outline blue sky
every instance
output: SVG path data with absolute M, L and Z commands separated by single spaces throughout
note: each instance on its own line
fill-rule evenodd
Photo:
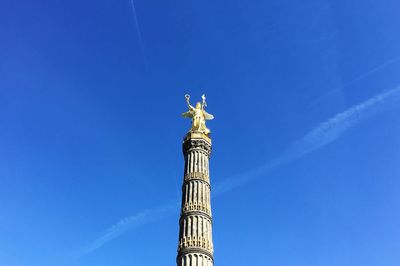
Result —
M 207 124 L 212 131 L 213 145 L 211 168 L 215 256 L 216 265 L 377 266 L 396 266 L 400 264 L 400 194 L 400 35 L 399 2 L 394 0 L 372 1 L 339 0 L 271 1 L 157 1 L 153 0 L 95 1 L 1 1 L 0 9 L 0 266 L 77 266 L 174 265 L 177 246 L 180 190 L 183 168 L 181 141 L 191 122 L 179 116 L 186 110 L 184 94 L 191 93 L 193 101 L 205 92 L 208 100 L 208 111 L 216 117 Z

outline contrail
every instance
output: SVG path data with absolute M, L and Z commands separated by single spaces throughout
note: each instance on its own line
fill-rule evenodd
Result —
M 132 13 L 134 20 L 138 38 L 140 47 L 145 65 L 145 66 L 147 70 L 148 65 L 148 61 L 147 58 L 144 44 L 138 20 L 135 6 L 133 0 L 130 0 L 130 2 Z
M 107 229 L 101 236 L 96 239 L 89 245 L 82 250 L 81 254 L 83 255 L 91 252 L 101 247 L 127 231 L 147 223 L 158 219 L 162 217 L 166 213 L 175 210 L 179 207 L 179 202 L 170 202 L 172 203 L 162 205 L 157 207 L 148 209 L 131 216 L 126 217 L 122 219 Z
M 342 85 L 331 90 L 324 94 L 325 95 L 320 96 L 311 103 L 312 106 L 315 105 L 325 98 L 326 98 L 335 93 L 340 91 L 340 90 L 349 86 L 357 82 L 366 78 L 374 73 L 379 71 L 387 66 L 397 62 L 400 61 L 400 56 L 396 56 L 384 62 L 364 73 L 356 77 Z
M 400 87 L 396 88 L 375 96 L 342 112 L 337 114 L 331 118 L 315 127 L 302 138 L 292 144 L 288 149 L 272 160 L 260 167 L 243 174 L 238 175 L 232 178 L 227 179 L 218 185 L 214 191 L 214 197 L 245 184 L 261 175 L 265 175 L 271 170 L 279 166 L 289 163 L 306 155 L 334 141 L 344 134 L 348 130 L 366 119 L 372 115 L 390 108 L 399 107 L 400 97 Z
M 301 139 L 293 144 L 290 148 L 274 161 L 274 163 L 285 163 L 291 161 L 311 152 L 332 142 L 338 138 L 349 129 L 355 126 L 366 119 L 375 114 L 396 106 L 396 104 L 400 99 L 400 87 L 396 87 L 396 88 L 382 93 L 373 97 L 342 112 L 337 114 L 333 117 L 315 127 Z
M 361 75 L 352 80 L 345 84 L 345 86 L 351 85 L 352 84 L 367 77 L 376 72 L 384 68 L 389 65 L 397 62 L 400 61 L 400 56 L 397 56 L 377 66 Z
M 336 115 L 324 122 L 318 125 L 274 159 L 260 167 L 244 173 L 226 179 L 222 182 L 217 184 L 213 192 L 213 197 L 219 196 L 245 184 L 258 177 L 264 176 L 277 167 L 284 165 L 302 157 L 336 140 L 351 128 L 368 118 L 372 115 L 383 111 L 390 108 L 399 107 L 400 97 L 400 87 L 379 94 Z M 112 226 L 101 236 L 92 243 L 83 253 L 88 253 L 97 249 L 127 231 L 131 229 L 162 217 L 166 213 L 177 210 L 179 203 L 175 202 L 163 205 L 158 207 L 149 209 L 137 214 L 123 219 Z

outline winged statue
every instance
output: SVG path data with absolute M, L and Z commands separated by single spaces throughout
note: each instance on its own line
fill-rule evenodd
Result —
M 182 113 L 182 116 L 187 118 L 191 118 L 192 120 L 192 126 L 191 131 L 195 132 L 195 131 L 203 133 L 207 135 L 211 132 L 210 131 L 206 126 L 205 121 L 214 119 L 214 116 L 210 114 L 205 111 L 205 107 L 207 106 L 206 99 L 204 93 L 202 96 L 202 102 L 197 102 L 194 108 L 189 102 L 190 98 L 190 95 L 186 94 L 185 96 L 186 100 L 189 110 L 186 112 Z

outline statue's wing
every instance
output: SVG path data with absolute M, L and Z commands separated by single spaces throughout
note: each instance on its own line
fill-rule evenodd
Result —
M 183 118 L 184 117 L 191 118 L 193 117 L 193 113 L 190 109 L 189 111 L 182 113 Z
M 214 116 L 208 113 L 204 110 L 203 109 L 204 116 L 206 120 L 210 120 L 214 119 Z

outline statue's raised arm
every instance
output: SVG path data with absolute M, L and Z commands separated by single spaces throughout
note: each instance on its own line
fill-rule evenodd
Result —
M 190 95 L 186 94 L 185 96 L 187 105 L 189 110 L 186 112 L 182 113 L 182 115 L 183 117 L 192 118 L 194 117 L 194 112 L 195 108 L 192 106 L 191 106 L 189 101 L 190 99 Z
M 207 106 L 204 93 L 202 96 L 202 103 L 198 102 L 196 103 L 196 107 L 191 106 L 189 102 L 190 96 L 191 95 L 186 94 L 185 96 L 186 100 L 189 110 L 181 115 L 188 118 L 192 118 L 192 126 L 191 131 L 196 132 L 201 132 L 207 135 L 210 133 L 210 130 L 206 127 L 205 122 L 205 120 L 211 120 L 215 117 L 205 111 L 205 107 Z
M 190 98 L 190 95 L 189 94 L 185 94 L 185 98 L 187 103 L 187 105 L 189 109 L 190 110 L 196 109 L 191 105 L 190 104 L 190 100 L 189 102 Z

